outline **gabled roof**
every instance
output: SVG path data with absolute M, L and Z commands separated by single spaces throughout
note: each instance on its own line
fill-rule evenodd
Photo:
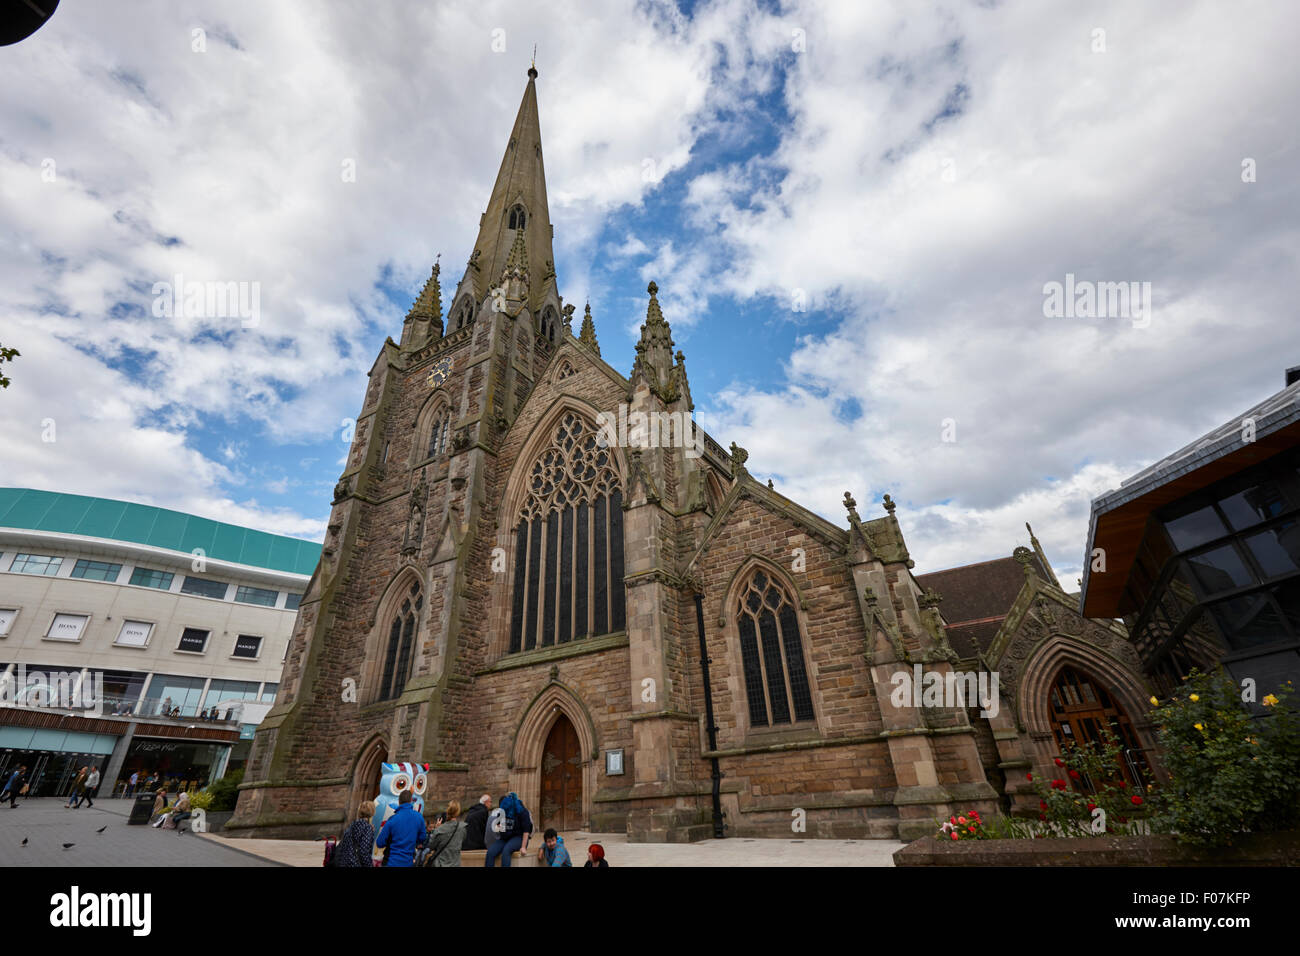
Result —
M 939 609 L 945 622 L 949 642 L 961 658 L 972 658 L 989 647 L 1024 586 L 1025 574 L 1022 565 L 1012 556 L 915 576 L 922 589 L 934 589 L 943 599 Z M 1047 581 L 1048 574 L 1035 554 L 1032 559 L 1038 567 L 1038 573 Z

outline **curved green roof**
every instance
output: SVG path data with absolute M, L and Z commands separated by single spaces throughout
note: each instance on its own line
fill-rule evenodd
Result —
M 306 576 L 312 574 L 319 560 L 321 544 L 246 528 L 170 510 L 122 501 L 28 489 L 0 488 L 0 526 L 117 540 L 189 554 L 199 548 L 212 559 Z

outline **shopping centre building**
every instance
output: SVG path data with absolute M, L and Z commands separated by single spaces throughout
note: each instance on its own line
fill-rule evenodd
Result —
M 134 772 L 155 773 L 170 781 L 215 779 L 246 760 L 254 729 L 274 701 L 298 604 L 320 555 L 320 544 L 129 502 L 25 489 L 0 488 L 0 774 L 25 763 L 34 795 L 64 794 L 77 767 L 96 764 L 103 775 L 101 793 L 119 792 Z

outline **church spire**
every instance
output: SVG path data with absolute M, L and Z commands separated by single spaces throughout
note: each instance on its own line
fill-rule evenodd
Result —
M 600 351 L 595 331 L 589 301 L 585 307 L 584 315 L 579 336 L 579 341 L 594 352 L 599 357 Z
M 483 216 L 471 260 L 478 266 L 469 268 L 476 298 L 481 302 L 510 266 L 522 264 L 517 258 L 526 246 L 528 259 L 537 264 L 528 283 L 526 303 L 531 312 L 538 310 L 546 284 L 554 281 L 553 271 L 552 230 L 548 210 L 535 81 L 537 74 L 535 67 L 529 67 L 528 80 L 486 210 Z

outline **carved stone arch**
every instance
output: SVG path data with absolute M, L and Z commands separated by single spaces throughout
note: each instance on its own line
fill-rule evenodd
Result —
M 1021 722 L 1030 736 L 1031 747 L 1036 753 L 1036 762 L 1046 771 L 1058 748 L 1051 726 L 1049 693 L 1062 666 L 1069 665 L 1090 675 L 1105 687 L 1125 713 L 1143 748 L 1155 748 L 1154 732 L 1146 716 L 1148 695 L 1139 676 L 1113 656 L 1080 639 L 1059 633 L 1053 633 L 1034 648 L 1026 661 L 1016 689 L 1016 703 Z
M 598 427 L 599 410 L 575 396 L 565 395 L 560 397 L 541 419 L 531 429 L 510 469 L 503 495 L 499 522 L 502 530 L 508 532 L 512 529 L 520 508 L 528 493 L 527 482 L 530 472 L 538 457 L 549 445 L 564 415 L 571 412 L 581 417 L 594 428 Z M 608 449 L 612 456 L 614 468 L 622 482 L 627 483 L 628 465 L 623 449 L 614 444 Z
M 721 506 L 725 498 L 725 493 L 718 478 L 712 469 L 708 469 L 705 474 L 706 493 L 710 511 L 715 513 Z
M 592 815 L 592 799 L 597 781 L 596 759 L 600 751 L 600 738 L 592 715 L 576 691 L 553 676 L 551 680 L 526 707 L 512 737 L 508 768 L 510 773 L 511 787 L 534 813 L 540 807 L 542 757 L 548 734 L 561 713 L 567 718 L 577 733 L 581 750 L 583 774 L 583 818 L 589 822 Z
M 425 400 L 412 423 L 413 433 L 409 465 L 413 467 L 434 457 L 429 455 L 431 429 L 437 419 L 446 413 L 445 428 L 445 446 L 449 448 L 451 436 L 454 413 L 450 394 L 445 387 L 440 387 L 432 392 Z M 440 431 L 444 425 L 439 421 Z
M 791 574 L 770 558 L 750 553 L 739 565 L 725 588 L 719 610 L 719 625 L 722 629 L 730 664 L 727 678 L 735 708 L 736 726 L 742 737 L 751 731 L 747 691 L 737 607 L 755 572 L 762 571 L 769 581 L 786 591 L 792 602 L 798 628 L 803 667 L 813 708 L 813 725 L 810 729 L 821 735 L 827 729 L 818 691 L 818 673 L 814 665 L 811 648 L 813 638 L 804 595 Z M 773 724 L 770 729 L 809 727 L 806 721 L 796 721 L 789 724 Z M 757 730 L 767 731 L 766 726 Z
M 391 578 L 369 619 L 359 692 L 359 699 L 366 703 L 375 702 L 379 689 L 378 685 L 382 675 L 386 645 L 393 616 L 410 594 L 411 584 L 417 584 L 423 599 L 422 606 L 416 615 L 416 628 L 412 656 L 412 661 L 419 661 L 422 642 L 427 629 L 427 616 L 429 612 L 428 585 L 422 573 L 408 561 Z
M 351 783 L 346 811 L 345 826 L 357 817 L 361 804 L 374 798 L 379 790 L 372 787 L 374 777 L 382 774 L 382 763 L 389 761 L 389 745 L 382 734 L 374 734 L 359 749 L 351 769 Z
M 743 559 L 729 580 L 718 607 L 718 622 L 720 627 L 724 625 L 734 601 L 738 599 L 740 589 L 744 584 L 748 576 L 756 566 L 764 566 L 771 576 L 778 578 L 791 590 L 796 598 L 799 612 L 803 614 L 807 608 L 807 602 L 802 590 L 792 577 L 790 572 L 771 559 L 762 555 L 751 553 Z

